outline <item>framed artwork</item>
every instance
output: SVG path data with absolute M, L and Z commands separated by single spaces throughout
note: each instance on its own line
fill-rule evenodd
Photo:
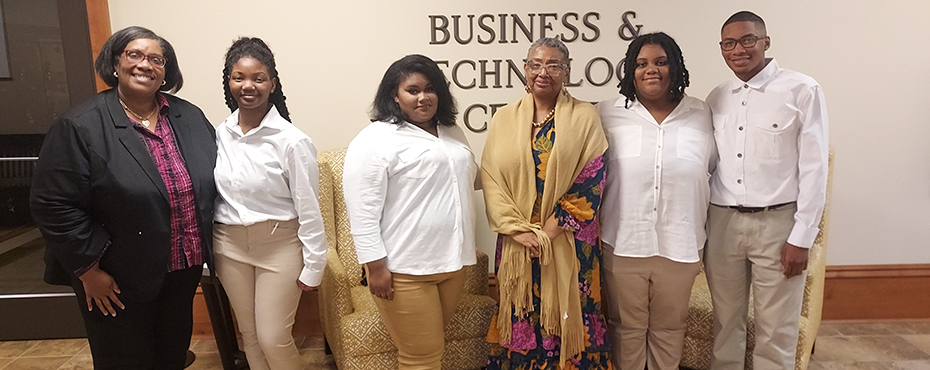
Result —
M 0 79 L 11 79 L 12 75 L 9 62 L 9 57 L 7 40 L 2 4 L 0 1 Z

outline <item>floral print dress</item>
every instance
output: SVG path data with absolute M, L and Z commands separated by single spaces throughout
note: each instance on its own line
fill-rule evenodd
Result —
M 578 278 L 585 335 L 585 351 L 569 359 L 561 369 L 612 369 L 609 360 L 610 343 L 604 318 L 601 313 L 600 256 L 599 224 L 596 216 L 604 183 L 604 164 L 602 155 L 586 165 L 567 193 L 558 201 L 554 211 L 560 227 L 574 233 L 576 256 L 580 263 Z M 546 335 L 540 324 L 540 267 L 538 258 L 534 258 L 532 267 L 534 311 L 528 313 L 522 318 L 513 314 L 509 318 L 512 322 L 512 339 L 507 348 L 500 346 L 497 328 L 497 315 L 493 318 L 487 338 L 492 347 L 487 370 L 559 370 L 560 337 Z M 536 185 L 537 195 L 533 211 L 533 222 L 540 222 L 540 207 L 549 156 L 555 141 L 555 123 L 552 119 L 543 125 L 535 137 L 532 147 L 536 170 Z M 503 239 L 503 235 L 498 235 L 495 271 L 499 268 Z

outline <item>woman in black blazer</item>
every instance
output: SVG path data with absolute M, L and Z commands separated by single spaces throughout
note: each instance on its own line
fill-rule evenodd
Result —
M 182 369 L 192 330 L 192 300 L 205 262 L 212 263 L 212 213 L 216 192 L 213 173 L 216 158 L 215 131 L 199 108 L 171 94 L 179 90 L 183 82 L 173 48 L 167 41 L 146 28 L 130 27 L 114 33 L 104 45 L 95 63 L 97 74 L 112 88 L 73 108 L 53 125 L 45 138 L 34 176 L 31 197 L 32 213 L 46 240 L 46 282 L 73 286 L 81 308 L 96 369 Z

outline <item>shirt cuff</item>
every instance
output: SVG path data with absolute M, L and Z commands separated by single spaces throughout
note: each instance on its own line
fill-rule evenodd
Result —
M 809 248 L 811 247 L 819 232 L 819 227 L 807 228 L 803 224 L 796 222 L 788 238 L 787 242 L 801 248 Z
M 379 250 L 371 249 L 356 249 L 359 264 L 364 264 L 382 259 L 388 256 L 383 249 Z
M 299 281 L 304 284 L 311 287 L 318 287 L 321 283 L 323 271 L 317 271 L 306 268 L 304 268 L 301 273 L 299 277 Z

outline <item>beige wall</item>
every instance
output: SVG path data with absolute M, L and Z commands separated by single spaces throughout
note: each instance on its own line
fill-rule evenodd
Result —
M 321 150 L 342 147 L 368 122 L 366 112 L 381 76 L 389 64 L 407 53 L 423 53 L 437 60 L 522 59 L 529 42 L 456 45 L 430 45 L 430 15 L 452 15 L 517 13 L 527 20 L 527 13 L 600 12 L 600 38 L 591 44 L 579 41 L 568 44 L 575 62 L 572 81 L 584 75 L 584 63 L 600 55 L 617 62 L 628 45 L 616 35 L 623 11 L 634 10 L 644 32 L 662 30 L 676 38 L 683 50 L 693 81 L 687 93 L 702 98 L 717 84 L 732 76 L 718 53 L 719 27 L 727 16 L 748 6 L 766 19 L 773 46 L 767 55 L 776 57 L 781 66 L 811 75 L 822 84 L 828 101 L 831 143 L 836 152 L 836 160 L 828 261 L 831 265 L 930 263 L 930 127 L 925 92 L 930 83 L 930 49 L 925 46 L 930 35 L 930 1 L 885 1 L 839 0 L 750 2 L 733 0 L 701 1 L 676 0 L 658 1 L 498 1 L 490 0 L 417 2 L 411 1 L 208 1 L 162 0 L 155 6 L 132 0 L 109 0 L 113 30 L 132 25 L 147 26 L 173 42 L 187 83 L 179 95 L 199 105 L 216 125 L 228 115 L 220 86 L 223 54 L 236 36 L 257 36 L 265 39 L 276 53 L 279 71 L 295 124 L 311 136 Z M 506 103 L 522 96 L 522 87 L 453 90 L 462 111 L 473 103 Z M 600 88 L 587 84 L 570 90 L 576 97 L 593 101 L 617 96 L 616 76 L 612 82 Z M 494 240 L 482 217 L 479 248 L 491 253 Z M 468 135 L 474 149 L 479 154 L 484 143 L 484 133 Z M 568 31 L 556 19 L 553 33 Z M 603 78 L 603 69 L 593 76 Z

